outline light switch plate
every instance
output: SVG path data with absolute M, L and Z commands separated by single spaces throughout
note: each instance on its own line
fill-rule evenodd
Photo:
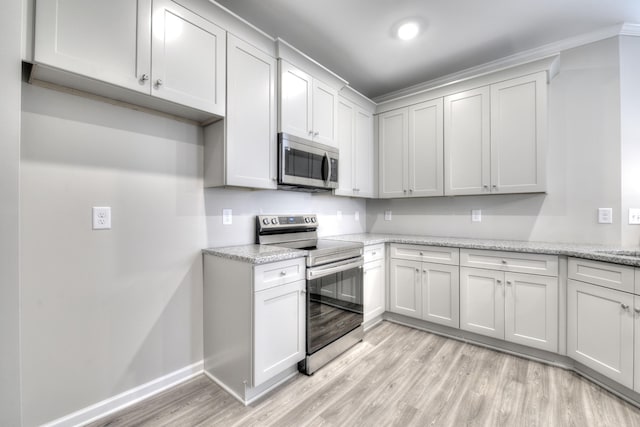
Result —
M 629 211 L 629 224 L 635 225 L 640 224 L 640 209 L 636 208 L 630 208 Z
M 481 222 L 482 220 L 482 211 L 479 209 L 475 209 L 471 211 L 471 218 L 472 222 Z
M 223 209 L 222 213 L 222 217 L 223 225 L 232 225 L 232 209 Z
M 392 219 L 392 211 L 390 210 L 386 210 L 384 216 L 385 221 L 391 221 Z
M 94 230 L 107 229 L 111 229 L 111 207 L 92 207 L 92 215 L 93 219 L 92 221 Z
M 613 219 L 612 212 L 612 208 L 599 208 L 598 211 L 598 223 L 603 224 L 611 224 Z

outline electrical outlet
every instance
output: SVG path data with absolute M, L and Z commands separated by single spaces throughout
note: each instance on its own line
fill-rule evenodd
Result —
M 111 229 L 111 207 L 93 207 L 92 210 L 93 222 L 92 220 L 94 230 L 105 229 Z
M 354 216 L 355 221 L 358 222 L 359 222 L 360 217 L 359 212 L 360 211 L 355 211 Z
M 386 210 L 384 216 L 385 221 L 392 221 L 392 211 L 390 210 Z
M 480 209 L 475 209 L 471 211 L 471 218 L 472 222 L 481 222 L 482 220 L 482 213 Z
M 232 209 L 223 209 L 222 213 L 222 217 L 223 225 L 231 225 L 232 223 Z
M 636 208 L 630 208 L 629 211 L 629 224 L 631 224 L 635 225 L 640 224 L 640 209 Z
M 598 223 L 603 224 L 610 224 L 613 222 L 612 219 L 612 208 L 599 208 L 598 211 Z

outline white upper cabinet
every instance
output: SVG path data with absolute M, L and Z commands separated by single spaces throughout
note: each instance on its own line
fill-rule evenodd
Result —
M 445 195 L 482 194 L 490 190 L 490 112 L 490 92 L 489 87 L 483 87 L 444 97 L 444 122 L 445 142 L 444 147 Z
M 397 197 L 417 197 L 440 196 L 444 195 L 443 188 L 443 102 L 442 97 L 406 108 L 390 111 L 379 115 L 380 165 L 380 197 L 386 198 Z
M 546 115 L 547 111 L 546 88 L 546 73 L 541 72 L 454 94 L 444 98 L 444 145 L 445 195 L 459 195 L 542 192 L 546 189 Z
M 491 85 L 491 191 L 511 193 L 538 192 L 544 191 L 546 186 L 546 111 L 546 81 L 544 73 L 531 76 L 526 76 Z
M 153 13 L 152 64 L 151 69 L 152 95 L 174 102 L 223 116 L 225 112 L 225 58 L 226 32 L 221 28 L 169 0 L 153 0 Z
M 374 152 L 373 129 L 373 118 L 371 114 L 346 99 L 339 96 L 337 110 L 337 141 L 340 152 L 339 167 L 339 187 L 335 190 L 335 194 L 358 197 L 371 197 L 375 196 L 374 177 Z
M 132 1 L 128 0 L 99 1 L 77 0 L 38 0 L 36 5 L 35 44 L 34 58 L 36 62 L 125 87 L 132 90 L 149 93 L 150 81 L 141 79 L 144 74 L 150 77 L 151 43 L 151 0 Z
M 280 60 L 280 108 L 279 131 L 291 134 L 302 138 L 309 139 L 328 145 L 337 146 L 336 139 L 336 123 L 338 100 L 338 91 L 306 73 L 284 60 Z
M 225 111 L 225 31 L 209 21 L 169 0 L 141 0 L 137 1 L 117 0 L 106 2 L 94 0 L 39 0 L 36 4 L 36 14 L 34 59 L 35 63 L 127 89 L 219 116 L 223 116 Z M 130 102 L 128 98 L 82 82 L 76 85 L 82 90 L 95 92 L 100 95 L 111 96 Z M 53 78 L 53 82 L 74 87 L 73 78 Z M 149 106 L 149 102 L 140 102 L 145 106 Z

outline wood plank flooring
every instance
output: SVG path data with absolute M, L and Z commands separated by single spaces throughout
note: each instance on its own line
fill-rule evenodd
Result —
M 90 426 L 333 426 L 634 426 L 640 426 L 640 410 L 572 372 L 395 324 L 384 322 L 366 333 L 365 340 L 310 377 L 299 375 L 257 403 L 246 407 L 238 402 L 205 376 L 200 376 L 94 423 Z

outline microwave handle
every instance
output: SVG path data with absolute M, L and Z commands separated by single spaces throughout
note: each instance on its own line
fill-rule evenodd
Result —
M 323 171 L 324 171 L 328 172 L 323 176 L 323 180 L 327 182 L 328 181 L 330 180 L 332 172 L 331 167 L 331 162 L 328 153 L 324 153 L 323 163 L 326 162 L 326 168 L 323 167 Z

